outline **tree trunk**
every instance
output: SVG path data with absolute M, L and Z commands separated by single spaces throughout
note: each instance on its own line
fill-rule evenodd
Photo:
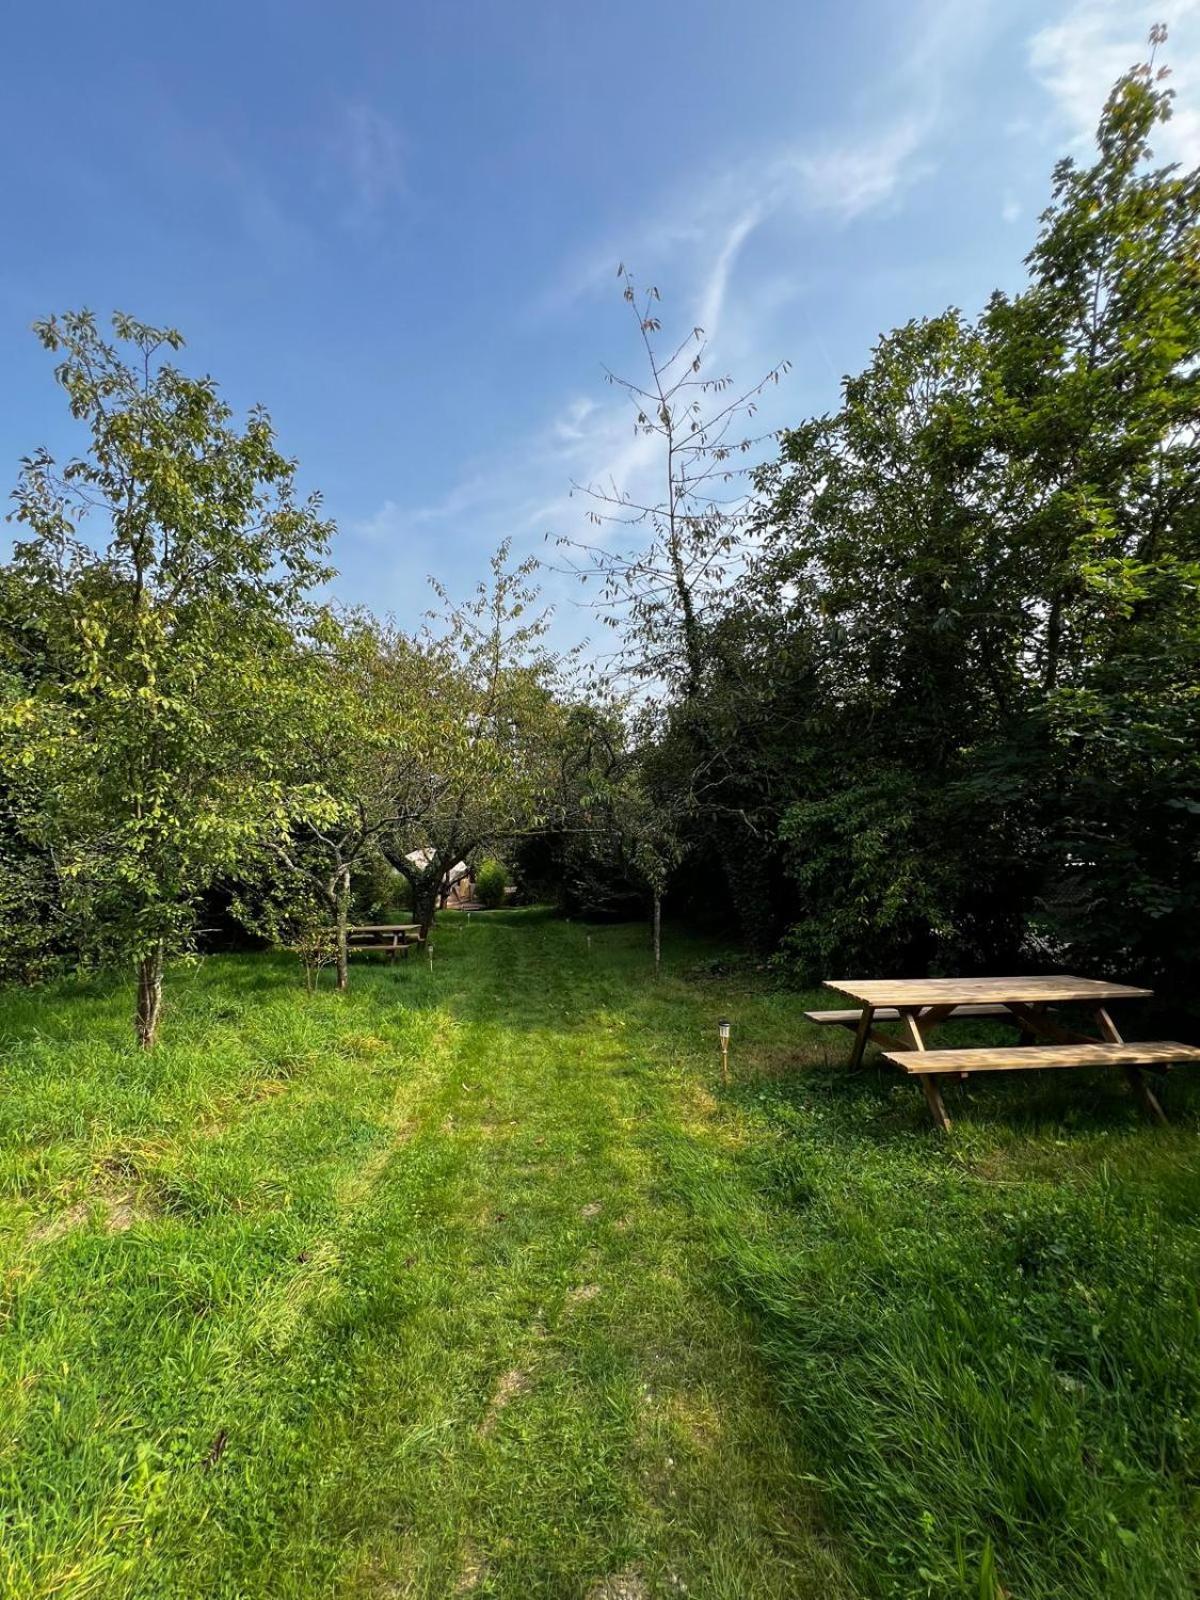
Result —
M 336 885 L 336 986 L 340 992 L 348 989 L 348 937 L 350 886 L 350 867 L 342 867 L 339 872 Z
M 661 964 L 661 909 L 662 897 L 659 891 L 655 890 L 653 894 L 653 938 L 654 972 L 656 981 L 660 976 Z
M 1059 593 L 1054 596 L 1051 604 L 1047 626 L 1045 670 L 1043 676 L 1043 691 L 1050 694 L 1057 686 L 1063 627 L 1064 596 Z
M 154 1046 L 161 1015 L 164 956 L 164 945 L 160 942 L 142 957 L 138 965 L 137 1005 L 135 1023 L 138 1045 L 148 1051 Z
M 427 880 L 424 876 L 413 885 L 413 910 L 415 919 L 419 924 L 422 937 L 427 937 L 434 921 L 438 904 L 439 878 L 434 877 Z

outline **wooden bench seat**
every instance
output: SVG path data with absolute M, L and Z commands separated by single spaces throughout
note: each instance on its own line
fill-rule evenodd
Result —
M 838 1025 L 855 1029 L 861 1018 L 861 1008 L 854 1009 L 809 1011 L 803 1013 L 807 1019 L 819 1025 Z M 956 1020 L 961 1018 L 1010 1015 L 1007 1006 L 999 1004 L 957 1005 L 947 1020 Z M 874 1010 L 873 1021 L 899 1021 L 900 1013 L 896 1008 L 882 1007 Z
M 910 1075 L 923 1076 L 993 1071 L 1041 1070 L 1048 1068 L 1129 1067 L 1153 1067 L 1188 1061 L 1200 1062 L 1200 1047 L 1168 1041 L 1140 1042 L 1102 1043 L 1043 1045 L 927 1050 L 884 1050 L 884 1057 Z
M 405 925 L 363 925 L 351 926 L 347 932 L 347 949 L 350 954 L 361 952 L 377 952 L 387 954 L 393 962 L 398 954 L 406 957 L 414 947 L 418 948 L 426 944 L 426 937 L 417 924 Z
M 409 950 L 416 944 L 424 944 L 424 940 L 413 934 L 413 938 L 407 939 L 401 944 L 365 944 L 359 939 L 347 939 L 346 950 Z

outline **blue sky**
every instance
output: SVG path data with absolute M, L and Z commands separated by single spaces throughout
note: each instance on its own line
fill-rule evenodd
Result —
M 569 483 L 612 478 L 635 491 L 649 463 L 601 369 L 637 370 L 615 274 L 619 260 L 662 290 L 667 327 L 706 326 L 715 366 L 748 381 L 783 357 L 793 368 L 762 420 L 778 425 L 833 406 L 841 373 L 858 369 L 881 330 L 952 303 L 974 311 L 994 286 L 1016 286 L 1057 155 L 1085 147 L 1108 84 L 1143 51 L 1150 22 L 1166 19 L 1180 108 L 1159 146 L 1164 158 L 1200 161 L 1200 0 L 695 0 L 686 9 L 648 0 L 434 0 L 425 4 L 207 0 L 203 6 L 48 4 L 6 16 L 6 91 L 1 103 L 0 458 L 12 480 L 20 455 L 41 442 L 65 452 L 73 441 L 46 357 L 27 330 L 34 317 L 81 304 L 176 324 L 188 338 L 187 364 L 213 373 L 237 406 L 262 401 L 339 525 L 337 594 L 413 622 L 428 603 L 427 572 L 465 591 L 501 536 L 541 553 L 545 532 L 583 532 Z M 549 578 L 564 641 L 588 629 L 564 579 Z

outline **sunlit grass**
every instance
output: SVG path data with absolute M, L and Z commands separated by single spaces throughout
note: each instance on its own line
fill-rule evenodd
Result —
M 849 1038 L 798 1021 L 804 1002 L 739 969 L 706 978 L 698 942 L 671 940 L 664 981 L 652 982 L 643 929 L 582 928 L 528 912 L 439 924 L 435 965 L 356 965 L 350 995 L 309 994 L 282 957 L 218 957 L 172 974 L 161 1048 L 149 1058 L 132 1049 L 128 986 L 102 979 L 2 997 L 0 1094 L 0 1594 L 62 1596 L 693 1596 L 980 1595 L 998 1578 L 1010 1596 L 1175 1597 L 1195 1592 L 1195 1402 L 1199 1386 L 1197 1100 L 1181 1073 L 1167 1088 L 1170 1130 L 1144 1126 L 1118 1083 L 1060 1074 L 958 1090 L 952 1139 L 934 1135 L 914 1085 L 869 1067 L 851 1080 L 841 1068 Z M 721 1088 L 714 1019 L 732 1016 L 734 1085 Z
M 723 1003 L 741 1024 L 740 1076 L 720 1119 L 740 1129 L 733 1160 L 701 1129 L 673 1142 L 669 1162 L 683 1196 L 714 1238 L 714 1278 L 750 1313 L 781 1404 L 873 1591 L 908 1595 L 1008 1595 L 1164 1600 L 1200 1592 L 1195 1489 L 1200 1453 L 1195 1417 L 1200 1396 L 1200 1173 L 1197 1081 L 1182 1069 L 1163 1091 L 1172 1127 L 1148 1126 L 1118 1075 L 1051 1073 L 978 1078 L 946 1092 L 957 1127 L 948 1140 L 932 1133 L 916 1086 L 869 1058 L 864 1073 L 845 1075 L 848 1035 L 816 1036 L 796 1024 L 796 997 L 748 991 Z M 994 1024 L 957 1024 L 958 1043 L 987 1038 Z
M 131 1048 L 128 988 L 107 981 L 6 996 L 0 1138 L 5 1323 L 0 1398 L 0 1500 L 5 1512 L 0 1591 L 15 1595 L 581 1595 L 611 1579 L 635 1594 L 782 1595 L 840 1590 L 782 1421 L 775 1412 L 736 1312 L 713 1294 L 689 1216 L 659 1185 L 650 1129 L 671 1115 L 647 1043 L 631 1044 L 625 1006 L 646 984 L 640 935 L 621 930 L 589 961 L 580 932 L 532 915 L 440 927 L 436 965 L 356 966 L 350 995 L 308 994 L 284 958 L 216 958 L 173 974 L 161 1048 L 149 1059 Z

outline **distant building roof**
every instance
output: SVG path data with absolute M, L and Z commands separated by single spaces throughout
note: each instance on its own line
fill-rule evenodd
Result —
M 470 870 L 466 864 L 460 861 L 450 868 L 446 875 L 446 880 L 451 886 L 470 875 Z M 407 853 L 405 858 L 419 868 L 424 868 L 429 864 L 433 853 L 427 849 L 419 849 Z

